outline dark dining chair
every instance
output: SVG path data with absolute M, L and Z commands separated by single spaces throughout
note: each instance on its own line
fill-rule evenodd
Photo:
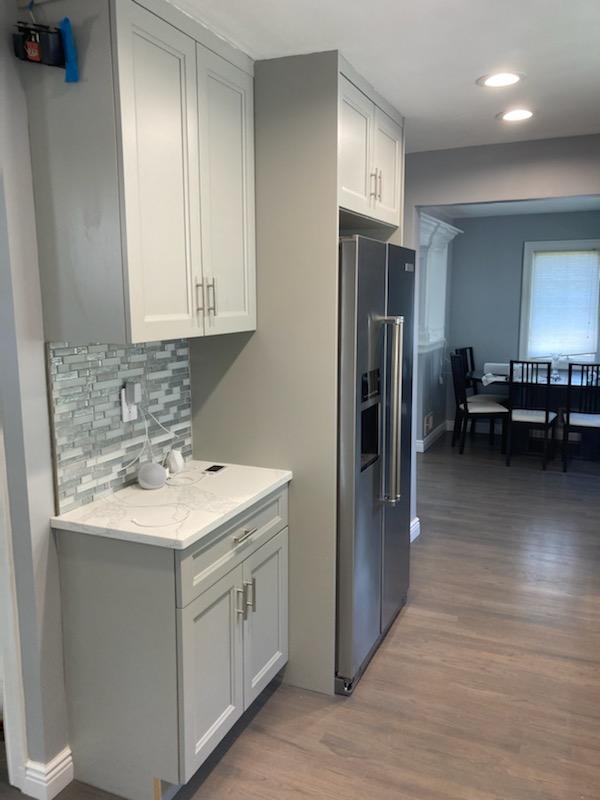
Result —
M 512 452 L 513 428 L 517 425 L 526 425 L 530 428 L 543 430 L 544 436 L 542 463 L 542 469 L 546 469 L 548 458 L 548 435 L 551 430 L 553 441 L 558 414 L 550 409 L 550 386 L 551 366 L 550 362 L 543 362 L 512 360 L 510 362 L 508 406 L 509 412 L 506 455 L 506 465 L 510 467 Z
M 568 381 L 566 407 L 564 417 L 562 449 L 563 471 L 567 472 L 568 462 L 568 454 L 569 434 L 572 429 L 595 429 L 600 430 L 600 363 L 589 364 L 577 363 L 570 363 L 568 371 Z
M 460 455 L 464 452 L 466 434 L 469 420 L 484 419 L 489 420 L 489 430 L 490 444 L 493 444 L 496 419 L 502 420 L 502 434 L 503 450 L 506 433 L 506 422 L 508 415 L 508 409 L 500 404 L 481 400 L 479 395 L 467 395 L 467 379 L 465 374 L 463 356 L 456 354 L 450 355 L 455 398 L 455 417 L 452 440 L 452 447 L 460 439 Z
M 463 359 L 464 370 L 467 377 L 466 382 L 467 389 L 472 389 L 474 395 L 478 393 L 477 382 L 469 376 L 475 371 L 474 351 L 472 346 L 467 347 L 455 348 L 455 353 Z
M 505 402 L 507 398 L 507 394 L 495 394 L 484 392 L 479 394 L 478 387 L 478 382 L 472 376 L 476 369 L 473 346 L 455 348 L 455 353 L 462 357 L 466 376 L 466 381 L 467 389 L 471 389 L 473 393 L 479 396 L 481 400 L 492 402 Z
M 455 353 L 462 357 L 467 393 L 470 389 L 473 396 L 477 396 L 482 402 L 498 403 L 502 404 L 506 402 L 507 394 L 495 394 L 486 392 L 478 393 L 478 383 L 472 376 L 476 369 L 475 364 L 473 346 L 455 348 Z M 471 434 L 476 433 L 476 418 L 472 416 L 471 423 Z

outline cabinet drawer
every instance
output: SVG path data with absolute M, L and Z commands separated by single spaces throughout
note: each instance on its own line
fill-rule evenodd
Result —
M 183 608 L 273 536 L 288 525 L 287 487 L 263 500 L 193 546 L 181 552 L 176 553 L 176 591 L 177 607 Z

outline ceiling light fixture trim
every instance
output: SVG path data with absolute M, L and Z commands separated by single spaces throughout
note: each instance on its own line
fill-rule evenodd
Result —
M 477 79 L 476 83 L 481 86 L 487 88 L 504 88 L 515 85 L 521 82 L 526 76 L 522 73 L 503 71 L 504 72 L 489 73 Z
M 496 115 L 496 118 L 502 121 L 509 122 L 518 122 L 525 121 L 533 117 L 533 113 L 530 109 L 522 108 L 515 108 L 503 111 Z

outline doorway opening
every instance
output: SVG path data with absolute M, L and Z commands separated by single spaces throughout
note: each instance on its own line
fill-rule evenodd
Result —
M 540 425 L 505 424 L 512 432 L 510 463 L 539 469 L 547 449 L 546 468 L 555 471 L 569 470 L 600 476 L 600 432 L 594 424 L 588 432 L 571 425 L 565 430 L 569 364 L 600 362 L 600 195 L 586 196 L 433 206 L 419 208 L 419 265 L 420 269 L 416 425 L 417 452 L 425 452 L 437 443 L 460 451 L 463 427 L 453 436 L 463 397 L 456 385 L 457 350 L 465 363 L 467 407 L 481 411 L 481 402 L 499 402 L 496 418 L 487 413 L 472 414 L 465 426 L 464 449 L 482 448 L 487 456 L 503 461 L 506 442 L 502 435 L 509 390 L 511 361 L 549 362 L 551 387 L 532 403 L 543 411 L 548 402 L 548 431 Z

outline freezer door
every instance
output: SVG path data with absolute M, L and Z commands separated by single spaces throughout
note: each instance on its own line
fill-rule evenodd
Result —
M 379 640 L 381 620 L 382 505 L 380 501 L 381 477 L 382 418 L 381 389 L 383 360 L 381 320 L 385 310 L 386 245 L 360 236 L 342 240 L 340 247 L 340 323 L 338 524 L 337 675 L 352 680 Z
M 394 503 L 385 503 L 383 513 L 382 605 L 381 610 L 381 628 L 384 633 L 406 601 L 409 583 L 410 523 L 412 387 L 413 355 L 415 252 L 405 248 L 389 245 L 387 251 L 387 305 L 386 314 L 390 317 L 400 316 L 404 319 L 402 336 L 400 418 L 399 499 Z M 390 455 L 392 451 L 388 441 L 393 429 L 391 416 L 393 412 L 390 401 L 393 396 L 391 381 L 393 374 L 393 349 L 390 345 L 392 339 L 389 332 L 386 337 L 385 368 L 386 402 L 384 436 L 386 440 L 385 452 Z M 386 463 L 383 468 L 387 471 L 390 465 Z

